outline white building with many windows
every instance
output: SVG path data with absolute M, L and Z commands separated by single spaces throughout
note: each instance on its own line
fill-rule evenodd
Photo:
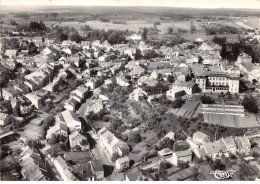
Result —
M 196 76 L 196 82 L 202 90 L 202 92 L 227 92 L 229 91 L 231 93 L 239 93 L 239 82 L 240 74 L 239 70 L 232 70 L 230 69 L 226 71 L 207 71 L 201 74 Z

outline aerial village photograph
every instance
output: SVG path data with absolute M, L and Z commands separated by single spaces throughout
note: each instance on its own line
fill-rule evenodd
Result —
M 1 182 L 8 181 L 169 181 L 260 181 L 260 0 L 254 0 L 36 0 L 0 0 L 0 178 Z

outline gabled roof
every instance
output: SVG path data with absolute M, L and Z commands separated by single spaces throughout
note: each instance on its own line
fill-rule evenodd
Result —
M 246 136 L 242 137 L 235 137 L 235 141 L 238 148 L 239 149 L 247 147 L 250 147 L 251 145 L 250 141 L 249 141 L 248 137 L 244 137 Z
M 202 140 L 209 137 L 207 134 L 206 134 L 202 132 L 198 131 L 193 134 L 193 139 L 198 139 Z
M 62 112 L 61 113 L 64 119 L 67 124 L 71 122 L 72 121 L 76 121 L 80 122 L 80 121 L 74 112 L 67 110 L 66 110 Z
M 223 139 L 223 141 L 228 149 L 231 148 L 236 148 L 237 146 L 233 137 L 227 137 Z
M 131 171 L 126 174 L 127 178 L 128 176 L 129 181 L 139 181 L 141 179 L 142 175 L 140 171 L 136 166 L 135 168 L 131 170 Z
M 177 155 L 176 156 L 176 157 L 180 158 L 178 157 L 183 157 L 192 155 L 192 154 L 191 150 L 186 150 L 182 151 L 174 152 L 173 154 Z
M 92 169 L 93 172 L 104 171 L 103 165 L 101 161 L 102 160 L 93 160 L 90 162 Z
M 17 51 L 17 50 L 12 49 L 14 50 L 8 49 L 10 50 L 6 50 L 5 55 L 9 55 L 7 56 L 12 55 L 16 55 Z

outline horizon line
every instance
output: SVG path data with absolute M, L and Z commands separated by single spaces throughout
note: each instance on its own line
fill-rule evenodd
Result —
M 162 8 L 179 8 L 196 9 L 224 9 L 241 10 L 260 10 L 260 8 L 240 8 L 222 7 L 204 7 L 206 8 L 200 7 L 196 7 L 178 6 L 152 6 L 154 5 L 148 6 L 143 6 L 133 5 L 129 6 L 125 5 L 1 5 L 0 3 L 0 9 L 4 7 L 14 7 L 14 8 L 19 6 L 20 7 L 54 7 L 145 7 Z

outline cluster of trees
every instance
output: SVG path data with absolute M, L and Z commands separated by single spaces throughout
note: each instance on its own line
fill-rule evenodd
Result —
M 259 44 L 254 44 L 256 43 L 250 44 L 245 43 L 243 40 L 238 43 L 229 44 L 225 45 L 222 46 L 221 55 L 223 59 L 226 59 L 230 61 L 236 61 L 238 56 L 241 52 L 242 51 L 251 56 L 252 58 L 252 62 L 255 63 L 260 63 L 260 48 Z
M 174 76 L 173 75 L 169 75 L 167 76 L 167 80 L 169 83 L 173 83 L 175 80 Z
M 142 86 L 142 89 L 149 95 L 153 95 L 163 93 L 167 91 L 168 89 L 169 91 L 169 86 L 163 84 L 159 82 L 160 83 L 158 83 L 154 86 L 149 86 L 145 84 Z
M 202 103 L 205 104 L 210 104 L 214 103 L 214 99 L 213 101 L 212 98 L 210 96 L 206 96 L 204 93 L 204 95 L 200 97 Z
M 6 49 L 19 49 L 20 44 L 18 39 L 17 38 L 5 39 L 7 38 L 2 38 L 1 41 L 2 46 L 2 50 L 4 53 Z
M 113 132 L 119 132 L 117 133 L 122 132 L 125 130 L 125 127 L 123 123 L 120 119 L 115 118 L 111 119 L 110 124 L 111 122 L 110 127 Z
M 99 41 L 104 42 L 106 40 L 111 44 L 119 44 L 126 43 L 126 37 L 125 39 L 126 31 L 114 30 L 106 30 L 108 31 L 102 30 L 91 30 L 93 31 L 89 31 L 87 34 L 83 39 L 86 40 L 94 41 L 95 40 L 101 40 Z
M 146 50 L 145 49 L 144 54 L 142 58 L 146 59 L 150 59 L 159 57 L 160 55 L 159 54 L 154 51 L 156 50 L 151 49 L 153 50 Z
M 172 27 L 168 27 L 167 32 L 169 33 L 167 34 L 172 34 L 173 32 L 173 28 Z
M 98 120 L 102 120 L 106 122 L 110 120 L 109 119 L 107 116 L 104 116 L 108 114 L 108 112 L 104 109 L 103 108 L 100 112 L 96 113 L 95 113 L 92 111 L 88 114 L 87 119 L 88 119 L 92 121 Z
M 148 30 L 147 28 L 144 28 L 141 36 L 142 38 L 142 40 L 147 40 Z
M 101 19 L 100 17 L 100 21 L 103 22 L 109 22 L 111 21 L 107 18 L 102 17 Z
M 39 53 L 38 48 L 34 42 L 30 42 L 28 46 L 28 50 L 29 50 L 28 54 L 31 55 L 35 55 Z
M 173 101 L 172 101 L 168 99 L 167 98 L 165 94 L 163 95 L 159 98 L 154 100 L 155 101 L 160 103 L 160 104 L 164 105 L 168 108 L 179 108 L 186 102 L 180 98 L 177 98 Z
M 10 25 L 17 26 L 18 25 L 15 20 L 11 19 L 10 21 Z
M 129 134 L 128 139 L 131 143 L 138 143 L 142 141 L 142 138 L 138 132 L 133 132 L 135 133 Z
M 171 139 L 167 137 L 163 139 L 160 143 L 160 147 L 156 149 L 161 150 L 167 148 L 171 149 L 172 150 L 174 145 L 174 141 Z
M 242 31 L 234 27 L 224 26 L 213 26 L 209 27 L 206 27 L 205 30 L 207 35 L 223 34 L 238 34 L 242 33 Z
M 31 31 L 37 32 L 40 31 L 46 31 L 47 29 L 47 28 L 43 22 L 42 21 L 38 22 L 34 21 L 31 21 L 29 24 L 28 28 L 30 32 Z
M 246 110 L 252 113 L 258 113 L 259 111 L 259 110 L 256 100 L 253 96 L 249 95 L 251 96 L 247 96 L 242 100 L 242 104 Z
M 1 63 L 0 65 L 0 87 L 3 88 L 1 87 L 6 87 L 9 81 L 9 79 L 14 79 L 15 77 L 15 73 L 11 70 L 5 67 L 1 66 Z
M 42 137 L 45 138 L 47 133 L 48 128 L 54 125 L 55 121 L 54 117 L 51 115 L 50 115 L 44 119 L 41 123 L 42 123 Z

